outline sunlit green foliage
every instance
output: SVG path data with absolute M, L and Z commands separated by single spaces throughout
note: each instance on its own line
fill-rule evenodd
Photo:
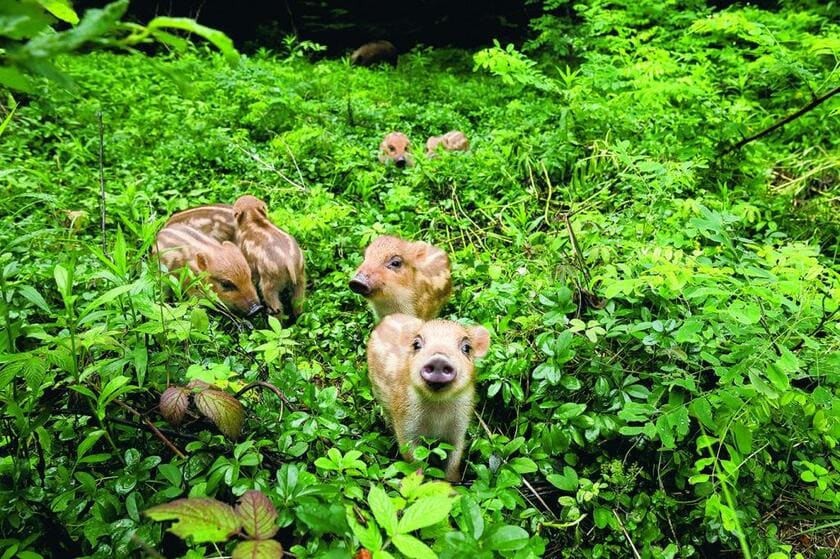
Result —
M 350 557 L 362 547 L 398 556 L 494 557 L 684 557 L 721 557 L 730 549 L 756 557 L 828 557 L 840 514 L 840 269 L 838 265 L 840 116 L 837 96 L 760 140 L 725 154 L 726 150 L 838 86 L 838 7 L 785 2 L 777 11 L 733 7 L 720 12 L 700 2 L 602 2 L 549 2 L 522 49 L 498 45 L 475 53 L 419 50 L 403 55 L 397 70 L 352 68 L 343 60 L 306 61 L 311 44 L 275 56 L 263 51 L 231 67 L 222 55 L 190 47 L 178 56 L 94 53 L 55 60 L 78 86 L 74 93 L 44 82 L 17 108 L 0 137 L 0 396 L 0 544 L 7 556 L 123 556 L 145 544 L 169 556 L 214 557 L 234 550 L 188 540 L 189 551 L 163 536 L 165 526 L 142 515 L 143 510 L 182 498 L 213 498 L 231 505 L 253 488 L 267 495 L 277 510 L 278 541 L 296 557 Z M 444 446 L 427 440 L 416 464 L 405 464 L 371 394 L 363 353 L 373 316 L 346 286 L 367 242 L 383 232 L 434 242 L 451 253 L 455 290 L 443 315 L 480 323 L 491 329 L 491 350 L 479 365 L 479 416 L 470 428 L 463 486 L 437 482 Z M 306 254 L 310 294 L 297 325 L 284 330 L 277 321 L 238 324 L 179 291 L 178 283 L 159 276 L 149 258 L 149 246 L 166 215 L 205 202 L 230 202 L 245 192 L 265 198 L 276 223 L 296 236 Z M 195 412 L 171 428 L 156 409 L 163 390 L 193 381 L 213 384 L 232 397 L 257 380 L 279 387 L 292 407 L 262 385 L 239 394 L 246 420 L 235 442 Z M 379 166 L 375 151 L 382 136 L 395 128 L 410 135 L 418 165 L 405 171 Z M 472 150 L 427 160 L 418 154 L 427 136 L 461 128 L 470 138 Z M 100 229 L 98 113 L 103 113 L 106 208 L 105 249 Z M 186 459 L 151 432 L 152 422 Z

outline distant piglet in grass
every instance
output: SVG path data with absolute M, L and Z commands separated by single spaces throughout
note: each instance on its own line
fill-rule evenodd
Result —
M 268 313 L 274 315 L 287 315 L 290 323 L 294 323 L 301 312 L 304 298 L 306 281 L 304 256 L 296 240 L 286 232 L 274 225 L 267 216 L 267 206 L 262 200 L 250 195 L 245 195 L 236 200 L 233 210 L 237 226 L 236 235 L 237 243 L 251 267 Z
M 436 156 L 439 146 L 446 151 L 467 151 L 469 148 L 469 142 L 466 136 L 461 131 L 451 131 L 439 136 L 433 136 L 429 138 L 426 143 L 426 155 L 431 158 Z
M 351 64 L 357 66 L 371 66 L 379 63 L 384 62 L 396 67 L 398 62 L 398 53 L 396 47 L 389 41 L 380 40 L 364 44 L 353 52 L 350 57 Z
M 220 242 L 196 230 L 181 224 L 174 224 L 162 229 L 157 235 L 153 251 L 158 257 L 160 264 L 172 273 L 187 267 L 196 275 L 206 274 L 208 283 L 219 299 L 228 309 L 242 316 L 251 316 L 262 308 L 252 281 L 251 270 L 241 251 L 231 242 Z
M 386 316 L 372 333 L 367 348 L 369 375 L 375 396 L 383 407 L 401 448 L 407 445 L 410 449 L 403 455 L 406 461 L 413 461 L 413 448 L 420 436 L 436 437 L 453 445 L 446 464 L 446 480 L 456 481 L 460 478 L 460 465 L 465 446 L 466 431 L 474 409 L 474 360 L 486 355 L 489 345 L 489 332 L 481 326 L 467 328 L 454 321 L 436 320 L 425 322 L 417 318 L 401 314 Z
M 380 145 L 379 161 L 386 164 L 393 164 L 399 168 L 403 168 L 407 166 L 414 166 L 413 158 L 410 152 L 410 142 L 408 137 L 404 134 L 400 132 L 391 132 L 384 137 Z
M 390 236 L 379 236 L 366 248 L 364 260 L 349 283 L 350 290 L 365 297 L 373 308 L 378 320 L 389 314 L 402 313 L 428 320 L 436 317 L 451 294 L 451 275 L 449 258 L 443 250 L 421 241 L 413 242 Z

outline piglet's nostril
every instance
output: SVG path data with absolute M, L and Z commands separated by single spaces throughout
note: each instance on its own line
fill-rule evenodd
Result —
M 406 166 L 406 162 L 405 158 L 400 158 L 396 160 L 395 163 L 398 168 L 403 168 Z
M 371 286 L 362 276 L 358 275 L 350 280 L 349 285 L 350 290 L 358 294 L 365 296 L 370 295 L 371 291 Z
M 253 303 L 250 308 L 247 316 L 249 316 L 249 317 L 254 315 L 263 309 L 262 305 L 257 303 Z
M 455 380 L 457 373 L 449 360 L 443 357 L 434 357 L 422 366 L 420 370 L 421 376 L 431 390 L 437 391 L 445 387 Z

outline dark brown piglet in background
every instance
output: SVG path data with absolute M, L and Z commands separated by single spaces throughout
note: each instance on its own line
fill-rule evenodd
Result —
M 396 48 L 391 42 L 382 40 L 364 44 L 353 52 L 350 57 L 351 64 L 359 66 L 371 66 L 383 62 L 387 63 L 396 68 L 398 61 L 398 53 Z

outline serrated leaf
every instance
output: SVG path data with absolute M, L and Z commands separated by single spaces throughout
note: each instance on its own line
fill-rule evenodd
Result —
M 445 496 L 434 495 L 434 496 L 424 497 L 415 502 L 404 511 L 397 528 L 399 532 L 403 534 L 435 524 L 445 519 L 449 516 L 453 503 L 453 499 Z
M 278 541 L 271 539 L 261 539 L 257 540 L 248 540 L 239 542 L 232 553 L 232 559 L 280 559 L 283 555 L 283 547 Z
M 423 475 L 420 471 L 416 471 L 404 477 L 400 484 L 400 494 L 407 499 L 413 496 L 415 492 L 422 483 L 423 479 Z
M 232 507 L 215 499 L 203 498 L 191 498 L 177 500 L 148 509 L 143 513 L 154 521 L 177 520 L 168 530 L 183 539 L 190 537 L 196 543 L 225 541 L 241 528 L 241 520 Z
M 235 440 L 240 435 L 244 419 L 244 409 L 236 398 L 220 390 L 213 388 L 207 388 L 195 394 L 193 398 L 197 408 L 216 425 L 221 432 L 229 438 Z
M 278 530 L 276 522 L 278 515 L 274 505 L 267 496 L 260 491 L 252 490 L 245 493 L 240 499 L 236 507 L 236 512 L 240 517 L 244 529 L 248 535 L 255 539 L 268 539 L 274 536 Z
M 369 492 L 368 499 L 368 503 L 377 522 L 386 532 L 390 537 L 396 532 L 397 526 L 397 519 L 396 510 L 393 503 L 384 490 L 378 486 L 372 486 Z
M 188 407 L 190 391 L 186 388 L 175 386 L 170 386 L 161 394 L 159 403 L 161 414 L 171 425 L 176 426 L 180 425 L 184 418 Z
M 362 518 L 362 522 L 357 517 L 353 506 L 346 506 L 346 520 L 353 533 L 364 547 L 375 550 L 381 548 L 383 542 L 379 527 L 376 522 L 363 512 L 359 513 Z
M 393 536 L 392 542 L 402 554 L 411 559 L 436 559 L 437 555 L 424 543 L 418 539 L 412 536 L 404 534 L 397 534 Z

